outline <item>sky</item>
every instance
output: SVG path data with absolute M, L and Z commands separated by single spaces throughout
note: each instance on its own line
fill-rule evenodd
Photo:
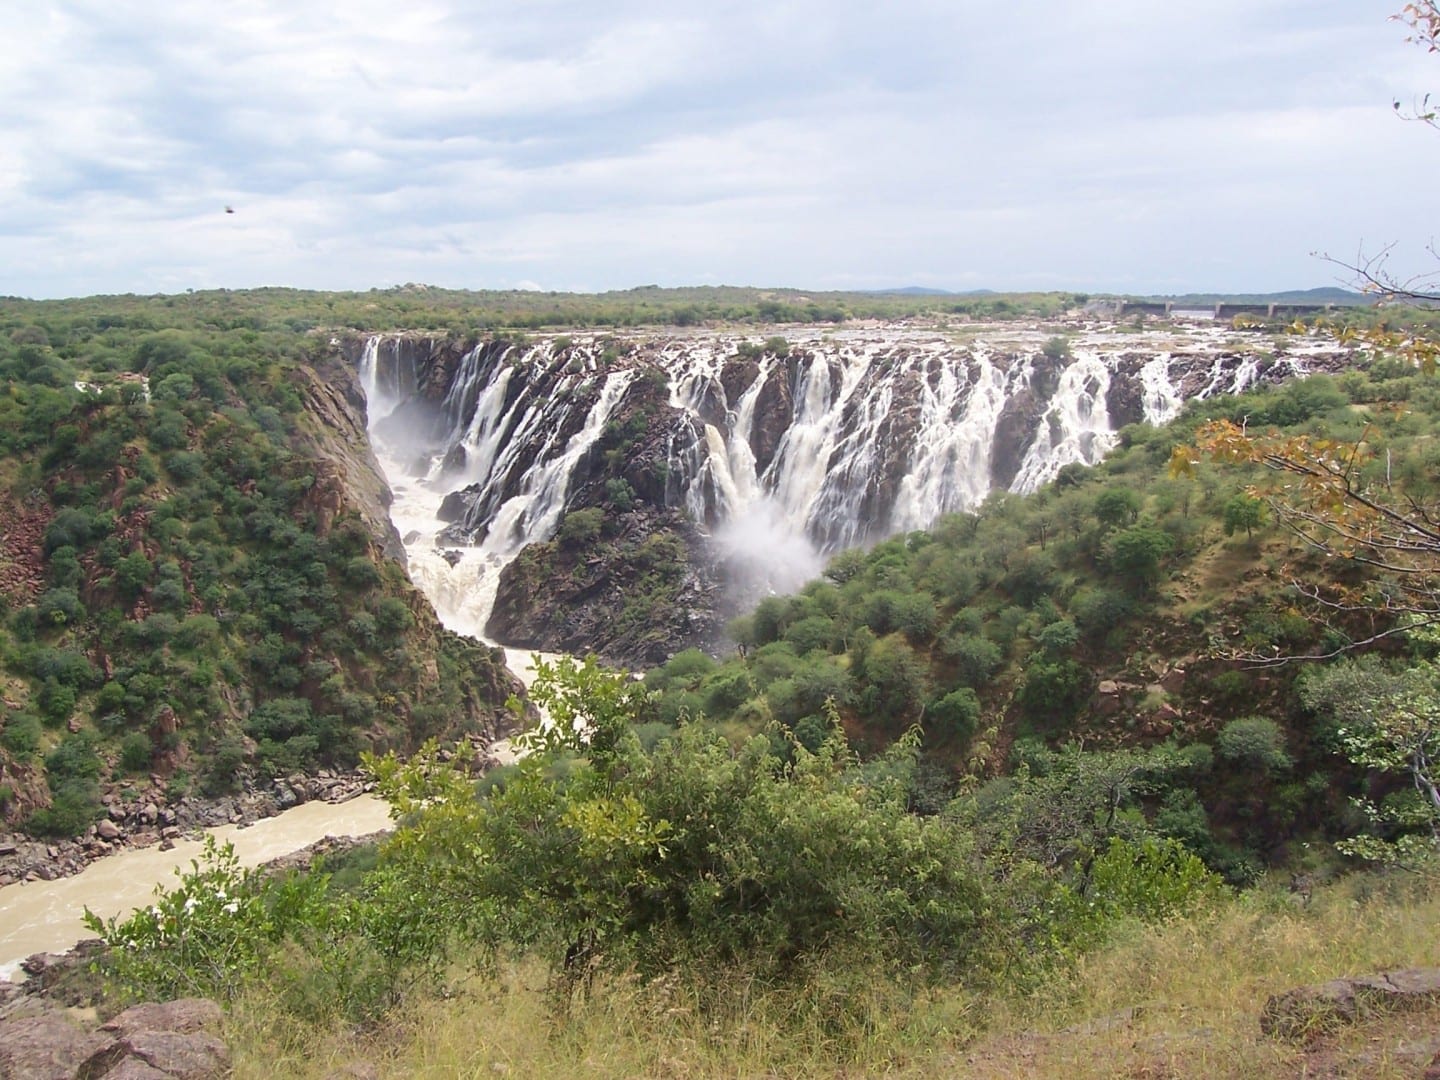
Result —
M 0 295 L 43 297 L 254 286 L 368 290 L 416 281 L 444 287 L 597 291 L 648 284 L 870 289 L 904 286 L 1133 292 L 1262 291 L 1344 283 L 1347 274 L 1315 252 L 1350 261 L 1394 243 L 1393 270 L 1406 275 L 1431 268 L 1429 203 L 1440 168 L 1440 132 L 1395 115 L 1440 85 L 1440 58 L 1406 42 L 1396 0 L 810 0 L 507 0 L 303 1 L 51 0 L 0 7 Z

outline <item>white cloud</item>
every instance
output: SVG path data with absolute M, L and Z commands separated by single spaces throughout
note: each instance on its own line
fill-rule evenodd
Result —
M 1404 43 L 1381 0 L 1231 0 L 1156 7 L 1133 0 L 1019 1 L 1002 9 L 979 0 L 832 1 L 678 0 L 662 8 L 632 0 L 475 6 L 435 0 L 165 5 L 65 0 L 7 12 L 12 47 L 0 85 L 0 215 L 0 293 L 39 295 L 265 284 L 360 288 L 412 280 L 480 287 L 580 280 L 598 288 L 702 281 L 862 288 L 910 282 L 956 287 L 1277 288 L 1329 280 L 1310 250 L 1410 237 L 1415 204 L 1390 193 L 1427 191 L 1440 159 L 1440 136 L 1390 116 L 1389 101 L 1422 95 L 1440 63 Z

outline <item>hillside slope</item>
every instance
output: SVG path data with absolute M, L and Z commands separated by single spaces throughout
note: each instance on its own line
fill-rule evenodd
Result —
M 7 824 L 54 837 L 82 834 L 106 808 L 127 833 L 156 824 L 139 816 L 145 804 L 177 803 L 190 793 L 214 798 L 291 774 L 352 765 L 360 749 L 409 748 L 432 734 L 495 733 L 512 722 L 503 704 L 516 685 L 496 652 L 446 633 L 405 576 L 398 540 L 384 512 L 388 494 L 364 440 L 363 399 L 348 368 L 298 334 L 224 328 L 144 329 L 51 306 L 44 321 L 12 316 L 0 336 L 0 368 L 7 379 L 0 400 L 0 597 L 5 716 L 0 732 L 0 813 Z
M 797 595 L 770 598 L 729 626 L 736 650 L 720 659 L 689 651 L 650 673 L 646 683 L 660 693 L 659 717 L 667 723 L 702 715 L 730 730 L 774 730 L 814 748 L 825 735 L 823 702 L 833 699 L 852 738 L 873 752 L 918 724 L 928 765 L 911 796 L 916 808 L 934 813 L 957 791 L 981 792 L 1020 767 L 1040 777 L 1058 766 L 1057 749 L 1173 748 L 1188 760 L 1187 769 L 1131 804 L 1164 833 L 1181 840 L 1237 883 L 1301 855 L 1308 840 L 1347 835 L 1357 826 L 1349 795 L 1384 796 L 1342 757 L 1334 724 L 1304 709 L 1294 691 L 1305 665 L 1255 666 L 1265 656 L 1326 653 L 1390 624 L 1382 611 L 1337 613 L 1305 601 L 1297 584 L 1325 596 L 1368 577 L 1360 563 L 1324 560 L 1273 520 L 1263 499 L 1272 479 L 1262 470 L 1201 463 L 1185 477 L 1166 470 L 1175 448 L 1194 444 L 1198 425 L 1213 417 L 1366 441 L 1372 454 L 1363 474 L 1430 505 L 1436 497 L 1434 460 L 1440 400 L 1432 380 L 1403 365 L 1381 361 L 1361 370 L 1191 404 L 1178 422 L 1162 430 L 1138 424 L 1122 431 L 1121 446 L 1097 468 L 1066 467 L 1056 481 L 1030 496 L 994 495 L 974 513 L 943 517 L 934 528 L 840 555 Z

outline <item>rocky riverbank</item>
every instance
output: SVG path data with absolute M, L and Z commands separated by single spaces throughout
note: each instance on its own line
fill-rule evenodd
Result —
M 24 881 L 47 881 L 75 874 L 97 859 L 129 849 L 168 844 L 209 827 L 232 824 L 244 827 L 306 802 L 344 803 L 372 789 L 372 783 L 362 773 L 322 770 L 313 776 L 298 774 L 273 780 L 268 786 L 214 799 L 188 795 L 169 799 L 164 778 L 157 776 L 112 790 L 104 799 L 104 815 L 75 839 L 37 840 L 20 833 L 0 833 L 0 888 Z

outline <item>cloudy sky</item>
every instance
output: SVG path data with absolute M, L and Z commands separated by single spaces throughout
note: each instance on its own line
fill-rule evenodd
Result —
M 364 289 L 414 281 L 454 287 L 598 290 L 651 283 L 870 288 L 904 285 L 1133 291 L 1263 290 L 1333 284 L 1340 272 L 1310 254 L 1346 256 L 1397 242 L 1397 270 L 1424 269 L 1440 133 L 1396 118 L 1391 105 L 1440 88 L 1440 59 L 1404 42 L 1405 28 L 1387 20 L 1401 0 L 805 0 L 349 0 L 342 4 L 289 0 L 52 0 L 4 3 L 0 16 L 0 294 L 40 297 L 265 285 Z

